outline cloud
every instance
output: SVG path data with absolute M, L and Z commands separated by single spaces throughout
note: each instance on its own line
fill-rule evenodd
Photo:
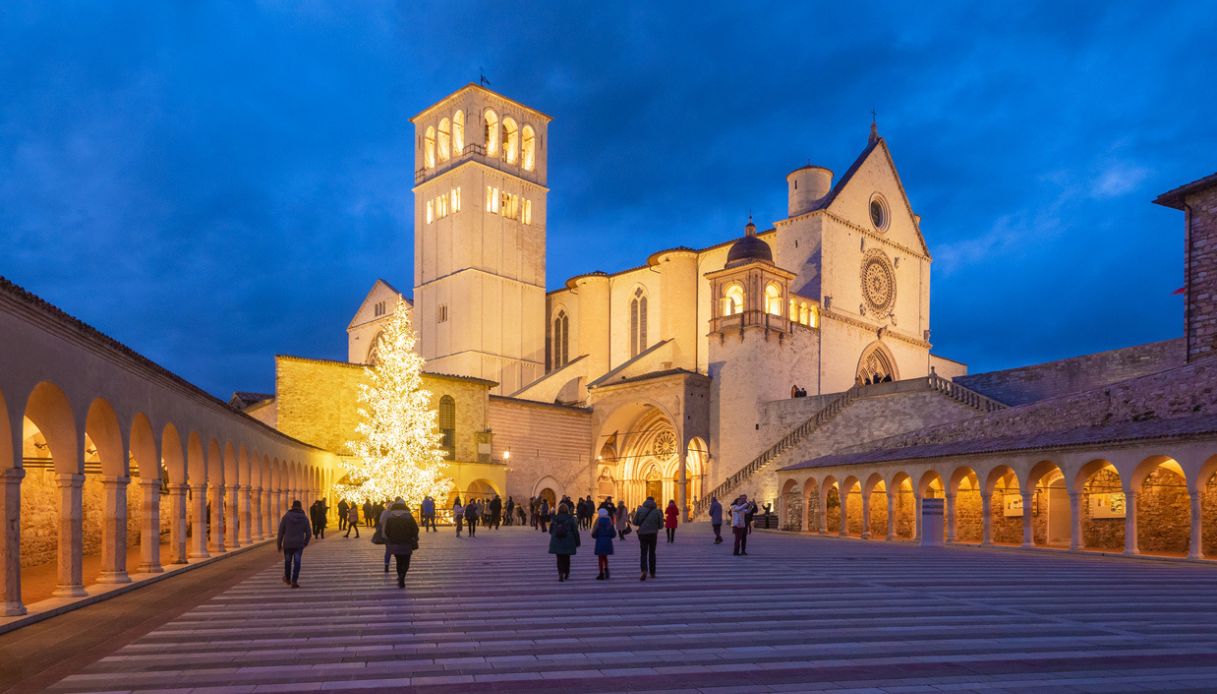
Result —
M 1151 171 L 1146 167 L 1136 165 L 1125 162 L 1114 162 L 1102 169 L 1092 182 L 1090 192 L 1093 197 L 1100 199 L 1108 199 L 1122 196 L 1135 191 L 1149 178 Z

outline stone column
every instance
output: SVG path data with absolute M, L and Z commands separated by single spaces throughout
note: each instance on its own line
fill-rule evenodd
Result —
M 137 567 L 137 573 L 163 573 L 160 554 L 160 496 L 161 480 L 141 477 L 139 483 L 141 488 L 140 555 L 140 561 Z
M 840 524 L 838 533 L 839 537 L 846 537 L 848 534 L 848 512 L 847 494 L 839 489 L 840 511 Z
M 211 522 L 208 546 L 208 551 L 214 553 L 226 552 L 224 526 L 224 503 L 225 499 L 224 486 L 218 483 L 209 484 L 210 498 L 210 516 Z
M 923 500 L 921 496 L 915 496 L 915 529 L 913 541 L 920 543 L 922 541 L 924 532 L 922 513 Z
M 1082 518 L 1080 504 L 1081 498 L 1081 494 L 1076 492 L 1069 492 L 1071 520 L 1071 527 L 1070 550 L 1079 550 L 1082 546 Z
M 896 537 L 895 526 L 895 496 L 890 492 L 886 492 L 887 514 L 887 525 L 886 540 L 890 542 L 895 541 Z
M 188 512 L 186 495 L 188 490 L 187 484 L 179 485 L 171 485 L 169 489 L 170 499 L 170 532 L 169 555 L 167 562 L 171 564 L 187 564 L 187 518 Z
M 57 586 L 52 595 L 59 597 L 78 597 L 88 595 L 83 587 L 82 572 L 82 551 L 83 547 L 82 526 L 82 487 L 84 480 L 84 474 L 60 473 L 56 475 L 60 498 Z
M 1034 547 L 1034 540 L 1033 527 L 1034 523 L 1033 510 L 1034 491 L 1024 489 L 1020 493 L 1022 499 L 1023 515 L 1023 547 Z
M 240 488 L 240 527 L 241 542 L 244 546 L 252 544 L 254 540 L 253 523 L 253 515 L 251 507 L 252 499 L 252 493 L 250 485 L 245 485 Z
M 677 454 L 680 456 L 679 461 L 679 466 L 678 485 L 676 497 L 677 505 L 680 511 L 680 519 L 682 523 L 687 521 L 689 511 L 688 504 L 687 451 L 683 441 L 683 433 L 681 433 L 682 439 L 677 448 Z
M 956 493 L 947 493 L 945 496 L 945 512 L 946 534 L 946 543 L 951 544 L 956 542 Z
M 20 535 L 20 515 L 21 482 L 26 472 L 17 466 L 4 470 L 0 477 L 3 489 L 0 493 L 0 515 L 4 524 L 3 531 L 0 535 L 0 558 L 3 562 L 3 581 L 0 598 L 3 602 L 3 616 L 19 616 L 27 613 L 21 598 Z
M 981 493 L 982 505 L 982 546 L 991 546 L 992 542 L 992 536 L 991 527 L 992 523 L 991 512 L 991 500 L 992 496 L 991 492 L 986 491 Z
M 1140 493 L 1136 491 L 1125 491 L 1126 500 L 1125 537 L 1125 554 L 1130 555 L 1135 555 L 1139 554 L 1137 534 L 1137 501 Z
M 232 485 L 227 488 L 228 492 L 226 499 L 225 536 L 228 549 L 236 549 L 241 546 L 239 535 L 241 529 L 239 524 L 241 491 L 240 485 Z
M 827 534 L 827 492 L 823 491 L 820 495 L 818 501 L 817 514 L 817 532 L 822 535 Z
M 101 567 L 98 578 L 98 583 L 107 584 L 122 584 L 131 582 L 126 569 L 127 541 L 127 488 L 130 478 L 126 476 L 103 476 L 103 517 L 101 545 Z
M 861 539 L 866 540 L 870 540 L 870 494 L 866 494 L 862 496 L 862 522 Z
M 203 483 L 191 485 L 191 537 L 189 558 L 205 558 L 210 556 L 208 551 L 207 506 L 207 486 Z
M 1202 496 L 1200 490 L 1190 489 L 1189 491 L 1191 512 L 1191 530 L 1188 557 L 1192 559 L 1199 559 L 1203 558 L 1202 541 L 1202 510 L 1201 506 Z

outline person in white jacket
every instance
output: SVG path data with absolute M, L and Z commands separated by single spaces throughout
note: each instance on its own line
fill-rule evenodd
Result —
M 735 500 L 730 508 L 732 529 L 734 537 L 733 555 L 747 555 L 746 549 L 748 528 L 747 527 L 747 515 L 753 506 L 748 500 L 746 495 L 742 495 Z

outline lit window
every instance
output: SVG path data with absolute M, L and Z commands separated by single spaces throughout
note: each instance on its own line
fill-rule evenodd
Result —
M 461 208 L 461 203 L 460 188 L 456 187 L 450 191 L 451 207 L 452 212 L 459 212 Z
M 766 285 L 765 293 L 766 297 L 766 311 L 771 314 L 780 316 L 782 312 L 781 287 L 775 282 L 771 282 Z
M 792 297 L 789 301 L 789 320 L 795 322 L 799 322 L 799 308 L 797 302 Z
M 523 223 L 527 225 L 532 224 L 532 214 L 531 216 L 532 207 L 530 199 L 525 199 L 523 203 Z
M 452 125 L 452 138 L 453 156 L 458 157 L 463 154 L 464 146 L 465 118 L 463 111 L 458 110 L 454 115 Z
M 430 126 L 425 130 L 424 145 L 424 164 L 427 169 L 434 168 L 436 163 L 436 141 L 435 128 Z
M 484 130 L 484 142 L 485 152 L 487 156 L 497 156 L 499 152 L 500 135 L 499 122 L 498 116 L 493 110 L 487 109 L 484 114 L 485 127 Z
M 514 164 L 518 162 L 519 152 L 519 136 L 518 127 L 514 119 L 507 117 L 503 119 L 503 134 L 502 139 L 504 154 L 504 158 L 508 164 Z
M 426 203 L 426 223 L 431 224 L 434 220 L 434 201 L 429 199 Z
M 735 282 L 727 287 L 724 292 L 723 307 L 723 315 L 728 316 L 742 313 L 744 309 L 745 293 L 742 284 Z
M 536 137 L 533 129 L 530 125 L 525 125 L 522 130 L 522 165 L 525 170 L 530 171 L 534 170 L 536 161 Z
M 448 199 L 446 195 L 440 195 L 436 200 L 437 218 L 445 218 L 448 214 Z
M 486 191 L 486 203 L 485 205 L 486 211 L 493 213 L 498 213 L 501 208 L 501 199 L 499 189 L 495 187 L 487 186 Z
M 451 152 L 451 127 L 449 119 L 445 118 L 440 121 L 438 128 L 438 161 L 445 162 L 449 160 Z

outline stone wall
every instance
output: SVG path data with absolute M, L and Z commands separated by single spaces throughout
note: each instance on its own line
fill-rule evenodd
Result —
M 592 418 L 590 410 L 496 396 L 489 400 L 488 423 L 494 434 L 495 451 L 512 451 L 507 479 L 507 493 L 518 500 L 527 499 L 536 493 L 536 485 L 547 477 L 553 479 L 558 488 L 554 490 L 558 495 L 582 496 L 591 492 L 595 473 L 590 463 L 590 450 Z
M 1186 360 L 1183 339 L 1169 340 L 1102 352 L 1030 366 L 955 377 L 955 382 L 1008 405 L 1014 406 L 1094 389 L 1107 385 L 1165 370 L 1182 364 Z
M 1144 479 L 1138 500 L 1137 517 L 1137 538 L 1139 550 L 1143 552 L 1187 554 L 1189 548 L 1190 530 L 1190 501 L 1185 482 L 1182 477 L 1162 467 L 1158 467 Z
M 1096 519 L 1091 517 L 1090 498 L 1092 493 L 1108 493 L 1121 491 L 1120 476 L 1112 470 L 1100 470 L 1091 477 L 1084 486 L 1080 503 L 1083 517 L 1082 530 L 1083 539 L 1082 546 L 1088 549 L 1102 549 L 1119 551 L 1124 549 L 1125 533 L 1125 518 Z
M 1189 360 L 1217 353 L 1217 186 L 1187 196 L 1187 203 L 1190 207 L 1188 238 L 1186 254 L 1187 289 L 1186 329 Z

